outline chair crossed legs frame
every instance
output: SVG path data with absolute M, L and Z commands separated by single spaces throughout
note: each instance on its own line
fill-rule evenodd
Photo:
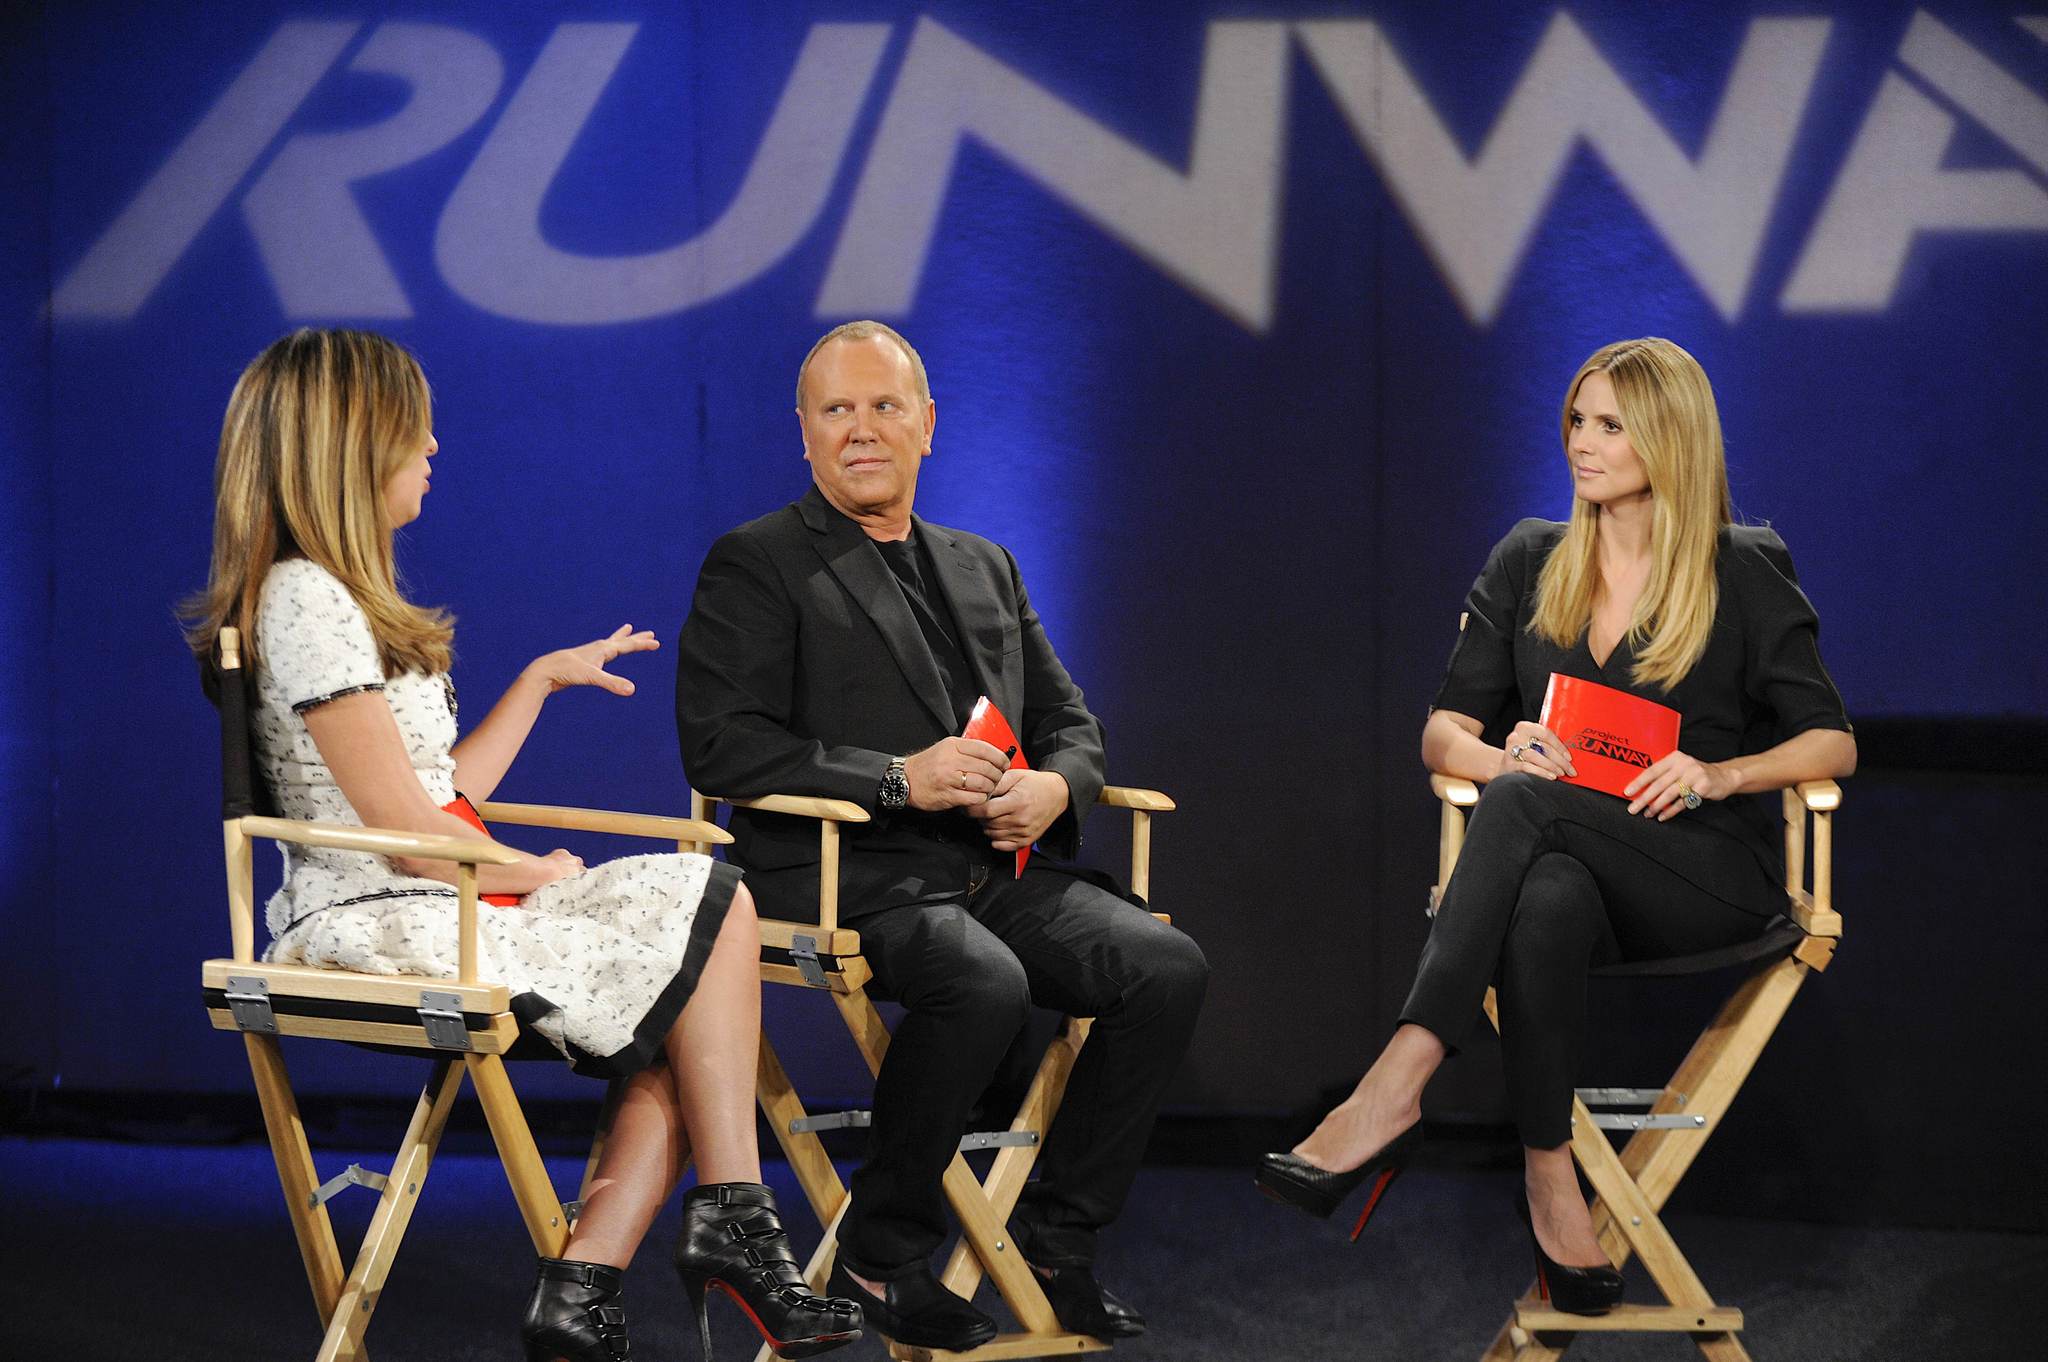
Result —
M 1104 1350 L 1108 1343 L 1061 1327 L 1037 1278 L 1010 1241 L 1007 1224 L 1062 1101 L 1067 1082 L 1091 1026 L 1088 1018 L 1068 1018 L 1046 1052 L 1008 1131 L 967 1135 L 962 1149 L 995 1149 L 989 1175 L 979 1177 L 957 1152 L 943 1175 L 943 1191 L 963 1231 L 940 1278 L 948 1289 L 971 1301 L 985 1277 L 994 1286 L 1021 1328 L 960 1354 L 891 1343 L 891 1356 L 913 1362 L 960 1357 L 987 1360 L 1065 1355 Z M 860 954 L 859 932 L 838 925 L 838 878 L 840 825 L 869 822 L 866 811 L 848 801 L 779 795 L 748 799 L 720 799 L 692 793 L 692 818 L 707 823 L 712 802 L 818 819 L 821 857 L 819 917 L 816 925 L 762 918 L 763 980 L 827 991 L 871 1074 L 879 1074 L 890 1034 L 866 989 L 872 973 Z M 825 1233 L 804 1271 L 811 1288 L 822 1291 L 836 1255 L 837 1231 L 851 1198 L 823 1146 L 820 1131 L 860 1121 L 808 1113 L 765 1033 L 760 1046 L 758 1101 Z M 1174 810 L 1173 800 L 1153 790 L 1108 786 L 1098 802 L 1132 813 L 1131 889 L 1149 899 L 1151 814 Z M 755 1362 L 767 1362 L 765 1346 Z
M 273 818 L 254 814 L 237 630 L 221 630 L 224 833 L 232 956 L 203 962 L 201 983 L 213 1027 L 242 1032 L 268 1138 L 323 1332 L 317 1362 L 365 1358 L 363 1340 L 465 1077 L 473 1082 L 522 1219 L 539 1256 L 560 1257 L 577 1203 L 559 1201 L 513 1090 L 503 1058 L 519 1035 L 506 984 L 478 980 L 477 866 L 514 862 L 514 854 L 487 841 Z M 455 863 L 458 877 L 458 978 L 380 975 L 257 961 L 252 855 L 256 839 Z M 319 1179 L 279 1043 L 286 1035 L 412 1050 L 434 1061 L 388 1174 L 353 1166 L 324 1184 Z M 487 802 L 478 811 L 486 822 L 649 837 L 689 851 L 732 840 L 721 828 L 691 820 L 607 811 Z M 325 1203 L 350 1184 L 376 1188 L 380 1200 L 352 1263 L 345 1268 Z M 596 1166 L 617 1095 L 615 1083 L 585 1168 L 584 1190 Z
M 1826 969 L 1842 934 L 1842 919 L 1832 906 L 1832 813 L 1840 806 L 1841 790 L 1834 781 L 1810 781 L 1783 792 L 1787 916 L 1805 935 L 1786 953 L 1755 964 L 1662 1089 L 1578 1089 L 1573 1100 L 1572 1154 L 1597 1195 L 1592 1210 L 1596 1235 L 1617 1268 L 1638 1255 L 1668 1304 L 1624 1304 L 1600 1318 L 1565 1314 L 1526 1291 L 1484 1355 L 1481 1362 L 1534 1362 L 1561 1357 L 1580 1331 L 1688 1333 L 1704 1355 L 1719 1362 L 1750 1357 L 1740 1339 L 1742 1312 L 1714 1301 L 1658 1215 L 1722 1119 L 1809 973 Z M 1478 802 L 1479 790 L 1469 781 L 1433 775 L 1430 786 L 1441 802 L 1438 883 L 1431 902 L 1449 880 L 1464 840 L 1466 810 Z M 1607 1128 L 1634 1131 L 1618 1152 L 1603 1132 Z M 1600 1105 L 1640 1108 L 1640 1114 L 1594 1113 Z M 1492 990 L 1485 1001 L 1489 1019 L 1499 1026 Z M 1807 886 L 1810 818 L 1811 882 Z

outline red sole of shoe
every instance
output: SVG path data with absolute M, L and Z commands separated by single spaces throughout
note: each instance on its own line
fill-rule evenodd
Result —
M 723 1281 L 714 1278 L 706 1282 L 707 1287 L 718 1290 L 738 1305 L 773 1352 L 779 1357 L 794 1359 L 808 1357 L 858 1339 L 861 1331 L 853 1330 L 784 1341 L 776 1338 L 741 1295 Z
M 1401 1171 L 1399 1167 L 1390 1167 L 1379 1174 L 1372 1192 L 1369 1196 L 1351 1233 L 1350 1240 L 1355 1243 L 1363 1232 L 1375 1208 L 1393 1179 Z

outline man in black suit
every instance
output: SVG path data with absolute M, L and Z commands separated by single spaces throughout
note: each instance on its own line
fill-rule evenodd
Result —
M 1121 1209 L 1166 1084 L 1188 1046 L 1209 967 L 1191 940 L 1088 877 L 1050 863 L 1077 850 L 1081 820 L 1104 783 L 1103 731 L 1050 645 L 1009 553 L 994 542 L 920 520 L 911 508 L 936 421 L 922 361 L 904 338 L 880 323 L 859 321 L 827 333 L 799 368 L 797 412 L 815 486 L 799 501 L 723 535 L 706 558 L 680 645 L 677 712 L 685 768 L 694 787 L 734 798 L 777 792 L 847 799 L 875 818 L 844 830 L 841 913 L 860 933 L 877 994 L 906 1006 L 877 1083 L 869 1159 L 854 1176 L 830 1290 L 860 1301 L 871 1324 L 903 1344 L 969 1348 L 995 1335 L 993 1320 L 937 1283 L 929 1257 L 947 1233 L 941 1179 L 973 1106 L 1034 1003 L 1097 1020 L 1010 1232 L 1067 1328 L 1109 1338 L 1142 1332 L 1143 1318 L 1093 1279 L 1095 1236 Z M 802 819 L 735 810 L 733 852 L 757 901 L 774 915 L 799 915 L 814 905 L 819 873 L 816 828 Z M 1008 771 L 1005 751 L 957 735 L 983 693 L 1011 720 L 1031 770 Z M 1014 852 L 1036 844 L 1046 853 L 1015 879 Z

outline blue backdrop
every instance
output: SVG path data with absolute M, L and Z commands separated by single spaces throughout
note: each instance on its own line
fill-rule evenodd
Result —
M 1009 544 L 1061 651 L 1110 729 L 1113 779 L 1168 788 L 1184 805 L 1160 830 L 1158 894 L 1220 963 L 1203 1039 L 1175 1100 L 1203 1108 L 1281 1106 L 1366 1053 L 1410 970 L 1431 859 L 1414 742 L 1467 586 L 1489 546 L 1518 516 L 1566 511 L 1555 409 L 1578 360 L 1607 339 L 1662 333 L 1698 354 L 1719 390 L 1739 510 L 1780 527 L 1825 621 L 1824 650 L 1855 716 L 2039 715 L 2048 709 L 2048 575 L 2039 570 L 2048 414 L 2048 20 L 2009 8 L 1587 4 L 659 5 L 623 0 L 566 19 L 546 5 L 449 4 L 187 7 L 84 3 L 14 11 L 1 46 L 0 450 L 11 495 L 0 500 L 0 821 L 9 905 L 0 986 L 23 1006 L 0 1039 L 0 1064 L 87 1087 L 240 1087 L 239 1049 L 203 1034 L 193 962 L 225 950 L 211 726 L 170 612 L 204 577 L 218 416 L 241 365 L 295 324 L 370 325 L 412 345 L 435 383 L 441 452 L 426 516 L 402 538 L 412 592 L 460 615 L 458 680 L 479 708 L 534 653 L 633 622 L 673 639 L 710 540 L 806 486 L 791 398 L 795 365 L 819 330 L 854 315 L 888 318 L 923 349 L 942 418 L 918 509 Z M 641 694 L 555 700 L 503 795 L 673 812 L 683 804 L 664 653 L 625 664 Z M 308 1087 L 377 1086 L 371 1068 L 341 1056 L 308 1071 Z M 1303 932 L 1339 947 L 1303 959 Z

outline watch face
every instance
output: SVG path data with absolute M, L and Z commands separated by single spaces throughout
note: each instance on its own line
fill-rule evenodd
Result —
M 902 809 L 907 802 L 908 790 L 907 779 L 900 764 L 892 764 L 882 779 L 879 792 L 879 802 L 885 809 Z

